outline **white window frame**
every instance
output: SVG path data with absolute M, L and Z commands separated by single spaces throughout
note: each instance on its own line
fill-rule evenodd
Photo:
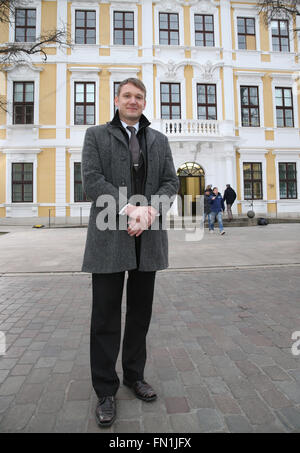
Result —
M 41 0 L 31 0 L 29 4 L 28 1 L 17 0 L 16 5 L 15 4 L 15 9 L 36 9 L 36 40 L 41 34 Z M 9 42 L 15 42 L 15 12 L 11 10 L 10 14 L 9 33 Z M 26 45 L 31 46 L 35 43 L 33 42 L 24 42 Z
M 41 149 L 4 149 L 3 152 L 6 156 L 6 203 L 15 206 L 19 206 L 32 205 L 37 203 L 37 169 L 38 163 L 37 156 L 41 151 Z M 12 202 L 12 163 L 33 163 L 33 202 Z
M 71 7 L 71 35 L 72 41 L 76 47 L 79 46 L 79 47 L 92 46 L 99 45 L 99 4 L 95 2 L 96 3 L 88 2 L 72 2 Z M 95 11 L 96 15 L 96 40 L 95 44 L 85 44 L 75 43 L 75 14 L 76 10 L 93 11 Z
M 44 70 L 41 68 L 35 67 L 28 63 L 22 63 L 16 65 L 12 68 L 4 69 L 7 73 L 7 99 L 11 99 L 7 106 L 7 125 L 14 127 L 23 127 L 25 126 L 29 128 L 39 125 L 39 96 L 40 76 L 40 72 Z M 13 124 L 13 88 L 14 82 L 34 82 L 34 120 L 33 124 L 29 124 L 25 125 L 21 124 Z
M 198 2 L 198 3 L 190 8 L 190 17 L 191 39 L 191 45 L 198 49 L 215 49 L 220 47 L 219 19 L 218 10 L 217 8 L 206 4 L 206 6 L 204 9 L 201 5 L 202 2 Z M 214 47 L 208 46 L 196 46 L 195 25 L 194 18 L 195 14 L 208 15 L 213 15 L 214 33 Z
M 264 75 L 263 73 L 247 72 L 237 72 L 235 73 L 238 77 L 237 82 L 237 94 L 238 110 L 239 126 L 243 131 L 243 129 L 254 130 L 264 128 L 264 106 L 263 87 L 263 83 L 262 78 Z M 252 86 L 258 87 L 259 103 L 259 118 L 260 126 L 242 126 L 241 104 L 240 87 L 243 86 Z
M 179 48 L 180 46 L 184 46 L 184 19 L 183 8 L 179 5 L 174 2 L 171 4 L 156 4 L 154 10 L 154 17 L 155 39 L 155 46 L 159 46 L 165 48 Z M 179 45 L 174 45 L 160 44 L 159 39 L 159 13 L 177 13 L 179 20 Z
M 290 50 L 288 51 L 277 51 L 273 50 L 272 33 L 271 23 L 268 28 L 269 28 L 268 32 L 269 32 L 270 52 L 271 53 L 282 55 L 290 55 L 290 54 L 295 52 L 295 48 L 293 36 L 293 21 L 287 19 L 288 21 L 289 38 Z M 272 19 L 277 20 L 286 20 L 284 19 L 279 17 L 275 17 Z M 298 33 L 295 33 L 295 36 L 298 37 Z
M 185 78 L 183 77 L 173 78 L 171 79 L 163 76 L 156 79 L 156 98 L 158 101 L 157 105 L 159 110 L 156 114 L 157 118 L 163 121 L 175 121 L 186 120 L 186 85 Z M 161 106 L 160 85 L 162 83 L 175 83 L 180 84 L 180 95 L 181 115 L 181 119 L 176 120 L 174 119 L 169 119 L 171 120 L 161 118 Z
M 244 184 L 243 163 L 262 163 L 262 181 L 263 199 L 253 200 L 254 203 L 265 202 L 267 201 L 267 177 L 266 160 L 265 156 L 268 152 L 268 150 L 262 149 L 261 150 L 257 149 L 239 149 L 238 151 L 240 154 L 240 174 L 241 188 L 240 186 L 241 192 L 241 201 L 244 203 L 252 201 L 250 200 L 245 200 L 244 195 Z
M 238 52 L 256 52 L 261 51 L 260 34 L 260 20 L 258 14 L 257 14 L 255 9 L 247 8 L 242 8 L 239 4 L 239 8 L 235 8 L 234 11 L 234 21 L 235 43 L 235 47 L 237 48 L 233 49 Z M 239 49 L 238 46 L 238 33 L 237 18 L 239 17 L 255 19 L 255 32 L 256 46 L 256 50 L 244 49 Z
M 213 79 L 209 80 L 201 78 L 193 78 L 192 83 L 193 97 L 192 95 L 193 103 L 193 115 L 194 119 L 198 119 L 197 104 L 197 84 L 212 84 L 216 85 L 216 92 L 217 114 L 217 120 L 215 121 L 221 121 L 223 120 L 222 97 L 222 84 L 219 73 L 220 72 L 218 69 L 218 77 L 214 76 Z
M 130 49 L 134 48 L 138 46 L 138 10 L 136 5 L 131 3 L 119 3 L 118 4 L 112 3 L 110 7 L 110 45 L 115 48 L 120 48 L 122 49 L 126 48 Z M 114 44 L 114 12 L 132 12 L 134 15 L 134 45 L 128 45 Z
M 291 130 L 298 129 L 298 100 L 296 91 L 294 87 L 295 82 L 293 78 L 293 74 L 274 73 L 270 76 L 272 76 L 272 88 L 273 110 L 273 118 L 274 128 L 280 131 L 284 130 L 286 131 Z M 276 105 L 275 90 L 276 87 L 280 88 L 281 87 L 291 88 L 293 103 L 293 109 L 294 127 L 277 127 L 276 109 Z
M 287 203 L 291 202 L 295 202 L 296 200 L 300 200 L 300 164 L 299 151 L 286 149 L 284 150 L 273 150 L 272 154 L 275 155 L 275 160 L 276 182 L 276 199 L 281 202 Z M 296 163 L 297 179 L 297 199 L 281 199 L 280 196 L 279 170 L 279 163 Z
M 95 67 L 71 67 L 67 69 L 71 72 L 70 83 L 70 126 L 79 127 L 87 127 L 92 125 L 76 125 L 74 121 L 75 101 L 75 82 L 95 82 L 95 125 L 99 124 L 99 75 L 102 69 Z

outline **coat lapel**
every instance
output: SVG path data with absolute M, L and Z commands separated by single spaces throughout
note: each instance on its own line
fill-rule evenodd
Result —
M 128 147 L 128 144 L 125 137 L 124 136 L 120 128 L 118 127 L 113 126 L 110 124 L 108 124 L 108 130 L 116 139 L 122 143 L 123 143 L 126 148 Z

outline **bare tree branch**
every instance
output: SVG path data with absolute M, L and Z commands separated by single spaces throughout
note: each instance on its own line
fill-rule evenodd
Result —
M 273 19 L 281 19 L 290 20 L 296 16 L 300 16 L 300 0 L 258 0 L 257 5 L 259 13 L 263 15 L 266 26 L 270 24 Z M 299 29 L 294 30 L 298 31 Z

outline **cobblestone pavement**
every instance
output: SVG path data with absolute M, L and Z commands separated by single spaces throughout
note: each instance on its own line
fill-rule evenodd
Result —
M 91 277 L 85 274 L 45 274 L 4 276 L 0 277 L 0 330 L 6 334 L 7 355 L 0 357 L 0 432 L 154 432 L 158 433 L 229 432 L 300 432 L 300 356 L 294 356 L 291 351 L 293 331 L 300 331 L 300 306 L 299 302 L 300 266 L 287 265 L 263 268 L 178 271 L 172 270 L 158 272 L 152 321 L 148 337 L 148 359 L 145 377 L 155 388 L 159 396 L 156 402 L 148 403 L 135 399 L 129 390 L 121 385 L 117 395 L 117 420 L 111 428 L 104 430 L 97 427 L 94 418 L 96 399 L 90 380 L 89 355 L 89 330 L 91 303 Z M 119 359 L 117 369 L 122 381 L 121 364 Z

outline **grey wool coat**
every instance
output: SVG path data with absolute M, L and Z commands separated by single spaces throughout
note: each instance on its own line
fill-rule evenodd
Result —
M 85 135 L 82 153 L 82 174 L 83 188 L 88 198 L 92 201 L 82 269 L 83 272 L 96 273 L 112 273 L 135 269 L 137 265 L 135 245 L 135 237 L 129 236 L 127 230 L 114 229 L 98 230 L 96 222 L 97 216 L 104 207 L 98 207 L 96 202 L 100 195 L 111 195 L 115 201 L 116 209 L 113 214 L 118 218 L 118 213 L 128 202 L 131 195 L 131 157 L 129 147 L 121 129 L 112 123 L 88 128 Z M 144 195 L 150 204 L 152 194 L 165 195 L 171 197 L 177 194 L 179 185 L 167 136 L 147 126 L 145 131 L 147 154 L 147 162 L 145 188 Z M 167 231 L 162 229 L 156 230 L 144 230 L 141 236 L 141 245 L 139 271 L 156 271 L 168 267 L 168 242 Z M 128 198 L 120 197 L 119 187 L 127 188 Z

